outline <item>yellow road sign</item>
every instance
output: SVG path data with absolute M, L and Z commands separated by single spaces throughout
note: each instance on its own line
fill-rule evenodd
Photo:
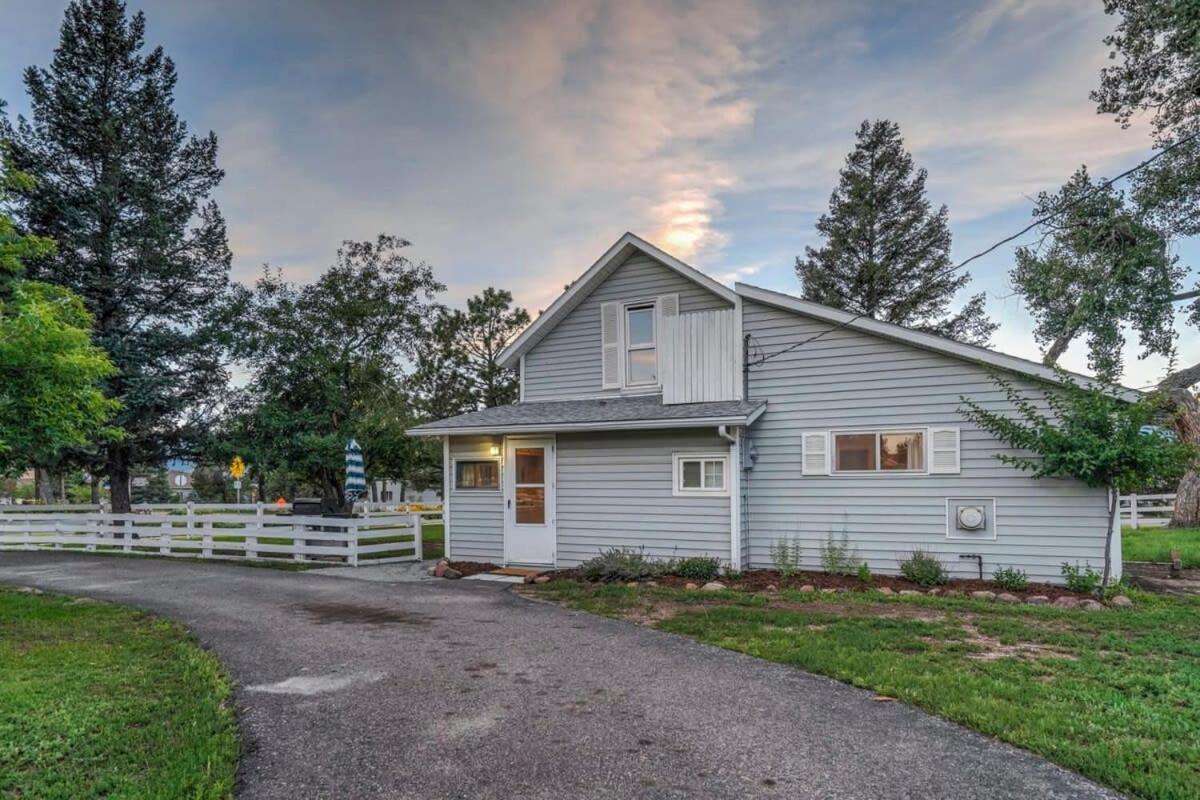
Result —
M 229 471 L 232 477 L 236 480 L 240 480 L 245 473 L 246 467 L 241 457 L 235 455 L 230 464 Z

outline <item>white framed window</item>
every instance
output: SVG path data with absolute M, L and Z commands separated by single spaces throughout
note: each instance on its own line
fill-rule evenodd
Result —
M 729 454 L 707 454 L 675 453 L 673 457 L 674 472 L 673 491 L 674 496 L 698 495 L 717 496 L 729 496 Z
M 625 373 L 627 386 L 649 386 L 658 384 L 658 370 L 655 302 L 631 304 L 625 307 L 624 333 L 625 347 Z
M 473 458 L 471 459 L 456 459 L 453 463 L 454 485 L 455 491 L 491 491 L 498 492 L 500 488 L 500 473 L 501 463 L 499 458 Z
M 926 473 L 926 431 L 922 429 L 896 429 L 891 430 L 857 431 L 835 431 L 831 433 L 832 445 L 831 467 L 834 474 L 847 473 Z

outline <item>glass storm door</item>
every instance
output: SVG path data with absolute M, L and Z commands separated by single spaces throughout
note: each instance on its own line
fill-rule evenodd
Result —
M 505 529 L 504 544 L 505 562 L 511 564 L 551 565 L 555 563 L 556 538 L 555 530 L 555 442 L 553 438 L 507 438 L 506 443 L 505 478 Z

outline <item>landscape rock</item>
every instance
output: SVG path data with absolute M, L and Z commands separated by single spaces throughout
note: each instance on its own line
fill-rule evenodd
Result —
M 694 590 L 699 588 L 697 584 L 693 582 L 687 582 L 684 587 L 687 590 Z
M 1010 593 L 1000 593 L 996 595 L 996 601 L 1007 603 L 1020 603 L 1020 598 Z
M 774 593 L 778 591 L 778 588 L 774 584 L 770 584 L 765 587 L 764 591 L 768 593 Z
M 534 583 L 539 584 L 544 584 L 550 582 L 551 577 L 547 575 L 537 575 L 533 580 Z
M 1055 607 L 1064 608 L 1075 608 L 1079 606 L 1079 600 L 1073 597 L 1063 596 L 1056 599 L 1053 604 Z
M 996 595 L 994 592 L 986 590 L 972 591 L 970 596 L 974 599 L 983 600 L 992 600 L 996 599 Z
M 905 589 L 906 590 L 901 590 L 897 593 L 901 596 L 919 596 L 923 593 L 917 590 Z
M 895 591 L 890 588 L 885 586 L 880 588 L 878 592 L 883 595 L 894 595 Z
M 523 582 L 526 584 L 533 584 L 537 576 L 533 574 L 529 574 L 524 576 Z
M 1104 610 L 1105 606 L 1097 600 L 1089 599 L 1085 599 L 1078 604 L 1080 608 L 1091 611 Z
M 1026 598 L 1024 603 L 1035 605 L 1044 605 L 1050 602 L 1048 597 L 1043 595 L 1034 595 Z
M 1132 600 L 1127 596 L 1123 595 L 1117 595 L 1110 600 L 1110 604 L 1115 607 L 1120 607 L 1125 608 L 1132 607 L 1134 604 Z
M 650 587 L 656 587 L 659 585 L 656 581 L 652 580 L 645 582 L 645 586 Z
M 958 590 L 954 589 L 949 589 L 944 591 L 944 596 L 948 598 L 957 598 L 962 596 L 962 592 Z
M 935 587 L 928 590 L 927 594 L 930 596 L 938 596 L 942 594 L 943 590 Z
M 799 590 L 802 593 L 812 593 L 816 591 L 815 586 L 806 584 L 801 586 Z
M 726 586 L 722 583 L 718 581 L 711 581 L 703 585 L 702 590 L 707 591 L 720 591 L 726 589 Z
M 458 579 L 462 577 L 462 573 L 459 571 L 451 567 L 447 567 L 443 572 L 441 577 L 449 579 Z
M 449 567 L 448 561 L 443 560 L 439 560 L 435 565 L 433 569 L 433 575 L 436 577 L 443 577 L 445 572 Z
M 637 581 L 630 581 L 626 583 L 626 587 L 631 588 L 638 588 L 639 584 Z

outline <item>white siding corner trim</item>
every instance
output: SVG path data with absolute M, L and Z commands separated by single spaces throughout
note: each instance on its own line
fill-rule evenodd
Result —
M 929 432 L 929 464 L 928 473 L 933 474 L 958 474 L 961 468 L 960 447 L 960 429 L 956 427 L 930 427 Z
M 810 431 L 802 433 L 802 475 L 828 475 L 830 471 L 829 464 L 829 435 L 827 431 L 814 432 Z
M 452 559 L 451 538 L 451 499 L 453 487 L 453 467 L 450 452 L 450 436 L 443 436 L 443 481 L 443 519 L 444 557 L 448 560 Z
M 738 571 L 742 569 L 743 560 L 741 544 L 741 509 L 742 491 L 741 446 L 742 432 L 740 428 L 735 428 L 733 434 L 734 439 L 730 444 L 728 465 L 730 474 L 726 478 L 730 488 L 730 534 L 731 538 L 730 563 L 732 571 Z

